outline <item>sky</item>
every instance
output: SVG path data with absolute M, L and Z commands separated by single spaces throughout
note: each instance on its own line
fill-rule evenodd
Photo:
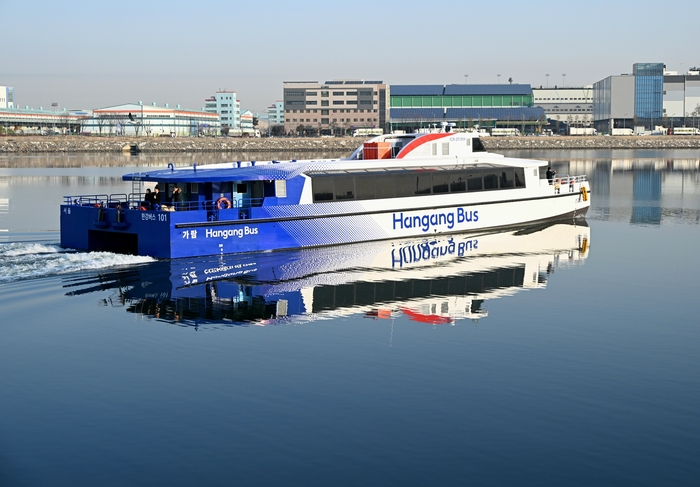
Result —
M 525 83 L 534 86 L 588 86 L 610 75 L 630 73 L 635 62 L 664 62 L 669 70 L 684 72 L 700 63 L 697 36 L 700 1 L 604 0 L 456 1 L 452 2 L 357 0 L 351 2 L 306 0 L 286 1 L 152 0 L 107 2 L 74 0 L 31 0 L 23 2 L 0 0 L 0 86 L 13 86 L 16 106 L 49 109 L 54 101 L 62 109 L 91 109 L 138 102 L 201 110 L 205 99 L 220 90 L 236 91 L 243 109 L 262 114 L 271 103 L 282 99 L 283 81 L 324 81 L 336 79 L 381 80 L 389 84 L 468 84 Z

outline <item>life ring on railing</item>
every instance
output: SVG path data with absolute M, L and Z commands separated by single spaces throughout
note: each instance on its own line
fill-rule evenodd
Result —
M 224 209 L 229 209 L 232 207 L 232 203 L 229 199 L 225 197 L 222 197 L 218 199 L 216 203 L 217 209 L 221 210 Z
M 581 192 L 582 200 L 584 201 L 588 201 L 588 192 L 586 188 L 587 187 L 581 187 Z
M 139 209 L 141 211 L 147 211 L 147 208 L 144 206 L 140 206 Z

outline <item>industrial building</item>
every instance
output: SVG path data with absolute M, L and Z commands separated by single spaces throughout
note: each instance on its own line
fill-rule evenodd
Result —
M 593 115 L 595 128 L 601 133 L 612 133 L 613 129 L 641 127 L 646 131 L 653 131 L 657 127 L 663 127 L 673 132 L 673 127 L 697 127 L 700 120 L 700 71 L 694 68 L 683 74 L 666 70 L 664 63 L 635 63 L 631 74 L 626 74 L 610 76 L 595 83 L 593 87 Z
M 546 118 L 551 121 L 565 123 L 569 126 L 592 126 L 593 120 L 593 85 L 581 87 L 571 87 L 533 88 L 533 105 L 543 108 Z
M 401 130 L 412 131 L 440 126 L 443 122 L 451 124 L 457 129 L 480 128 L 516 128 L 522 132 L 533 132 L 546 123 L 545 111 L 540 107 L 534 106 L 533 90 L 529 84 L 487 85 L 471 84 L 453 84 L 449 85 L 390 85 L 390 130 Z
M 127 104 L 93 110 L 92 116 L 84 122 L 83 131 L 101 135 L 159 136 L 183 136 L 212 135 L 220 133 L 221 127 L 218 114 L 200 111 L 181 109 L 179 105 L 171 109 L 167 104 L 163 107 L 159 107 L 154 103 L 148 106 L 140 102 L 136 104 Z
M 37 135 L 74 133 L 80 133 L 87 119 L 91 116 L 91 112 L 82 110 L 68 110 L 55 107 L 51 110 L 44 110 L 42 106 L 38 110 L 25 107 L 24 109 L 12 108 L 0 108 L 0 134 Z

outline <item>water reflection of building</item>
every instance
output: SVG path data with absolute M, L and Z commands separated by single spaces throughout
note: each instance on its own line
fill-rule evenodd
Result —
M 618 153 L 630 152 L 630 157 L 603 158 L 599 157 L 579 157 L 563 159 L 551 158 L 551 162 L 558 174 L 586 174 L 591 184 L 593 195 L 590 216 L 596 219 L 623 221 L 627 220 L 635 224 L 659 225 L 669 221 L 679 221 L 696 224 L 700 222 L 700 203 L 687 203 L 700 201 L 700 157 L 655 157 L 651 154 L 645 157 L 642 151 L 614 151 Z
M 549 276 L 556 268 L 584 263 L 590 244 L 590 230 L 584 222 L 578 225 L 558 224 L 502 233 L 443 236 L 437 239 L 419 239 L 360 244 L 294 251 L 183 260 L 170 260 L 66 282 L 70 295 L 106 291 L 105 304 L 124 306 L 129 312 L 184 325 L 216 324 L 220 325 L 271 324 L 314 320 L 357 314 L 373 318 L 391 318 L 401 314 L 412 320 L 435 324 L 452 323 L 463 318 L 478 319 L 488 315 L 483 305 L 485 301 L 511 295 L 521 290 L 545 287 Z

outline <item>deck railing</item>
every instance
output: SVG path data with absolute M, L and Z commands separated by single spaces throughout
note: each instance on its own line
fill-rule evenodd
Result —
M 153 204 L 145 200 L 145 194 L 131 193 L 122 193 L 118 194 L 102 194 L 86 195 L 64 196 L 64 205 L 86 206 L 130 210 L 153 211 L 195 211 L 199 210 L 214 211 L 237 210 L 262 206 L 263 198 L 255 198 L 243 200 L 231 200 L 227 198 L 219 198 L 215 200 L 172 202 L 164 202 Z

